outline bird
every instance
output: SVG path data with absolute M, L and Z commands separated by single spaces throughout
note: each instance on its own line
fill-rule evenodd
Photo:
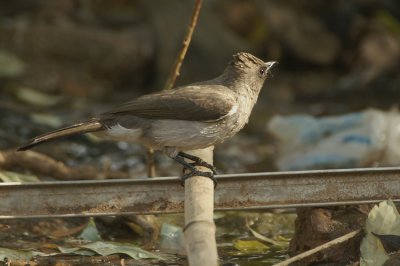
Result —
M 201 149 L 218 144 L 233 136 L 245 126 L 248 122 L 250 115 L 265 81 L 271 76 L 271 68 L 278 63 L 274 61 L 266 62 L 249 53 L 241 52 L 234 54 L 221 75 L 213 79 L 182 86 L 176 88 L 142 96 L 117 106 L 109 111 L 80 123 L 75 124 L 35 137 L 19 147 L 16 151 L 22 151 L 30 149 L 39 144 L 64 137 L 87 133 L 92 133 L 101 138 L 140 143 L 155 150 L 163 150 L 165 154 L 188 169 L 187 174 L 181 175 L 182 182 L 195 175 L 209 177 L 216 183 L 214 166 L 193 155 L 187 154 L 189 150 Z M 212 172 L 196 170 L 195 166 L 201 166 L 209 168 Z M 188 163 L 185 158 L 193 162 Z

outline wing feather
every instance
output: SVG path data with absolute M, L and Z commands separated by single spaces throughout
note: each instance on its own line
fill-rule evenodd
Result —
M 113 115 L 117 114 L 134 115 L 142 118 L 153 119 L 172 119 L 194 121 L 209 121 L 218 120 L 229 114 L 229 112 L 236 104 L 235 94 L 226 87 L 218 85 L 196 85 L 192 86 L 187 86 L 153 94 L 146 95 L 116 107 L 111 111 L 102 115 Z

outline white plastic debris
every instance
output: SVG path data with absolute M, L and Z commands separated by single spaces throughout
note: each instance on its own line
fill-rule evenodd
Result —
M 395 205 L 390 199 L 379 203 L 370 212 L 366 221 L 366 227 L 365 229 L 366 233 L 361 243 L 360 249 L 361 255 L 360 262 L 360 266 L 379 266 L 384 264 L 384 263 L 389 257 L 378 237 L 374 236 L 373 233 L 383 235 L 393 235 L 400 236 L 400 216 Z
M 164 251 L 165 252 L 177 254 L 185 255 L 186 253 L 185 249 L 184 236 L 182 228 L 171 224 L 165 223 L 163 223 L 161 228 L 160 237 L 160 249 Z
M 268 130 L 279 142 L 279 157 L 276 163 L 279 170 L 296 170 L 338 168 L 348 168 L 365 167 L 377 165 L 391 166 L 400 164 L 400 113 L 396 110 L 387 112 L 371 109 L 360 112 L 339 116 L 316 118 L 306 114 L 287 116 L 274 116 L 268 124 Z

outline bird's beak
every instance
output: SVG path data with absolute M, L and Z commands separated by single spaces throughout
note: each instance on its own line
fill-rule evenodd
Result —
M 279 63 L 275 61 L 269 61 L 271 62 L 266 62 L 265 64 L 267 68 L 267 71 L 271 71 L 269 70 L 275 65 Z

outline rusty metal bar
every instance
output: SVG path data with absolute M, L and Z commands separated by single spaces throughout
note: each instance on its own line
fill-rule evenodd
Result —
M 250 210 L 259 209 L 334 205 L 347 204 L 373 203 L 390 198 L 395 201 L 400 201 L 400 168 L 393 167 L 389 168 L 371 168 L 344 170 L 329 170 L 263 173 L 226 175 L 217 176 L 219 183 L 215 193 L 215 210 Z M 183 211 L 184 191 L 178 178 L 153 178 L 153 179 L 51 182 L 32 183 L 28 184 L 0 183 L 0 219 L 16 218 L 90 216 L 132 214 L 167 213 Z

